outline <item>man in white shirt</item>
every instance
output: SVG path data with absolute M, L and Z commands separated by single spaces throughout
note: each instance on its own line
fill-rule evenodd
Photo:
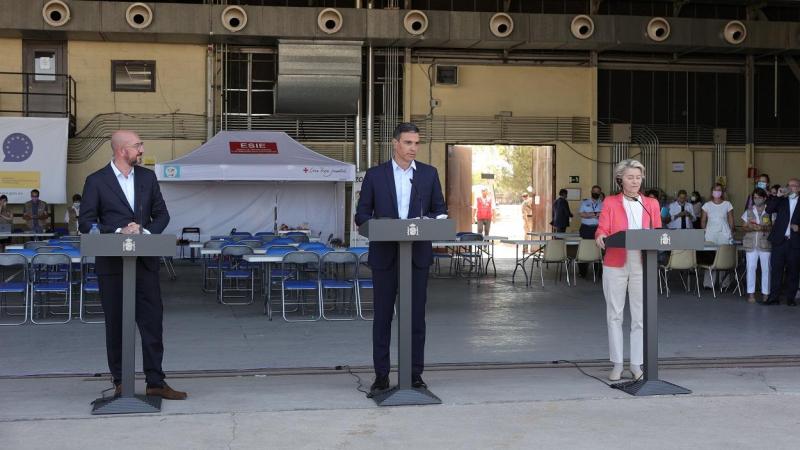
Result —
M 669 205 L 670 221 L 668 224 L 668 229 L 693 229 L 693 222 L 697 219 L 694 212 L 692 205 L 687 202 L 688 193 L 684 190 L 679 190 L 675 201 Z

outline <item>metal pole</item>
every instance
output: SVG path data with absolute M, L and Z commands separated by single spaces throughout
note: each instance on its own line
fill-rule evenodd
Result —
M 370 168 L 372 166 L 373 156 L 373 151 L 374 131 L 373 127 L 374 119 L 374 54 L 372 44 L 368 48 L 368 55 L 367 62 L 368 66 L 367 75 L 368 78 L 367 83 L 367 129 L 366 168 Z
M 361 164 L 362 142 L 362 99 L 360 95 L 357 101 L 357 110 L 355 122 L 355 134 L 354 157 L 356 169 L 356 173 L 357 172 L 361 171 Z

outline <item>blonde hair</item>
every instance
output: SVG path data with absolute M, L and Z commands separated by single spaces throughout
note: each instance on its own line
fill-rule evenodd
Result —
M 633 159 L 625 159 L 616 164 L 614 169 L 613 174 L 615 180 L 621 180 L 623 175 L 624 171 L 628 169 L 639 169 L 641 172 L 643 178 L 645 178 L 645 174 L 646 170 L 645 166 L 637 160 Z

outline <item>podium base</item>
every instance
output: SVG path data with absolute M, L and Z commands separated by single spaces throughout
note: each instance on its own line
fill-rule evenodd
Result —
M 679 394 L 689 394 L 693 391 L 662 380 L 649 380 L 641 379 L 639 380 L 612 384 L 611 387 L 622 391 L 634 396 L 674 395 Z
M 398 385 L 383 392 L 376 394 L 372 398 L 378 406 L 394 406 L 417 405 L 423 405 L 440 404 L 443 402 L 434 394 L 426 389 L 421 389 L 411 388 L 401 389 Z
M 119 397 L 103 398 L 95 400 L 91 414 L 94 415 L 120 414 L 145 413 L 158 413 L 161 409 L 162 398 L 157 396 L 135 395 L 132 397 Z

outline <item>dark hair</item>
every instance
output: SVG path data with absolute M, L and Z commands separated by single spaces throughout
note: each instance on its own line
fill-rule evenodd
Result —
M 80 194 L 75 194 L 72 196 L 72 200 L 75 201 L 81 201 L 82 198 Z
M 2 199 L 8 200 L 7 196 L 5 194 L 1 194 L 3 195 L 0 195 L 0 200 L 4 200 Z
M 651 189 L 646 191 L 645 195 L 649 197 L 652 196 L 657 199 L 660 197 L 660 191 L 657 189 Z
M 765 198 L 768 197 L 767 191 L 761 188 L 755 188 L 752 193 L 751 196 L 757 196 Z
M 35 193 L 37 195 L 41 194 L 40 193 L 38 189 L 34 189 L 32 190 L 31 190 L 30 194 L 33 195 Z
M 682 195 L 688 195 L 686 190 L 682 189 L 677 192 L 676 197 Z
M 768 174 L 764 173 L 758 175 L 757 179 L 764 178 L 766 178 L 768 183 L 770 182 L 770 178 Z
M 560 189 L 559 192 L 559 196 L 564 196 L 568 195 L 568 191 L 565 189 Z
M 711 189 L 712 193 L 718 186 L 724 193 L 726 191 L 725 186 L 722 184 L 717 182 L 713 184 Z
M 395 140 L 399 140 L 402 133 L 408 132 L 415 133 L 419 133 L 419 129 L 414 123 L 408 122 L 404 122 L 397 125 L 393 132 L 393 137 Z
M 589 189 L 591 190 L 595 188 L 600 189 L 602 193 L 602 187 L 598 185 L 594 185 Z
M 779 184 L 775 184 L 770 187 L 770 190 L 774 189 L 777 190 L 781 188 L 782 186 Z

